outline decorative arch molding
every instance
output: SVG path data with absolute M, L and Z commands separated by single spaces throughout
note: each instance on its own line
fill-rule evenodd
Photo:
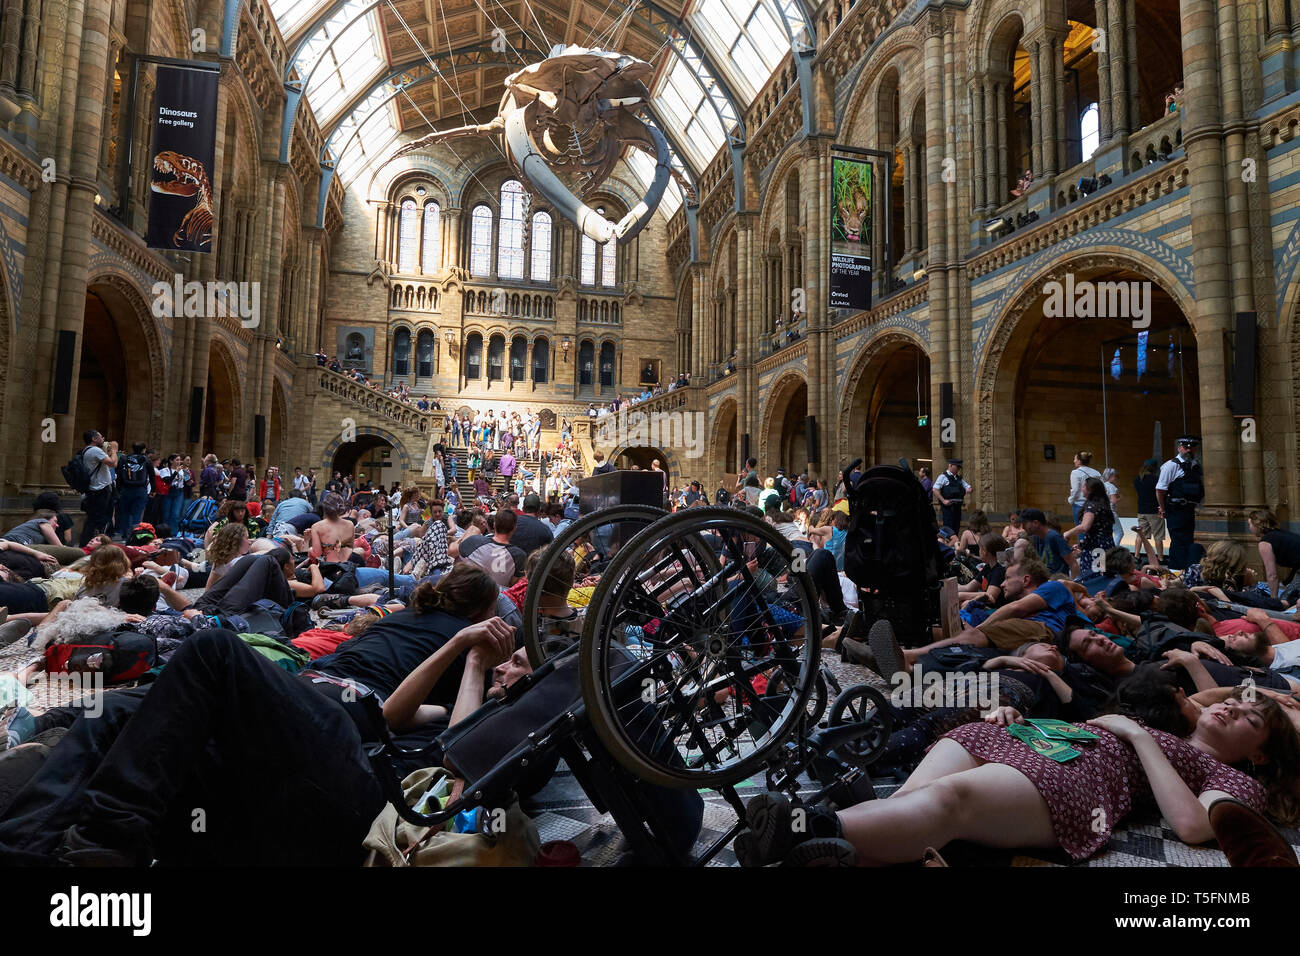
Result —
M 377 426 L 367 425 L 359 425 L 356 430 L 356 436 L 374 436 L 384 439 L 396 450 L 400 466 L 404 472 L 409 472 L 411 468 L 410 458 L 400 438 L 386 429 Z M 332 466 L 335 454 L 344 443 L 341 433 L 323 451 L 318 468 L 322 474 L 332 474 Z
M 773 217 L 776 206 L 784 201 L 784 184 L 792 172 L 798 172 L 802 177 L 803 171 L 801 164 L 805 157 L 798 141 L 791 141 L 778 155 L 772 166 L 772 170 L 766 179 L 758 200 L 759 216 L 757 229 L 755 234 L 763 245 L 772 229 L 780 229 L 784 236 L 784 222 L 773 222 Z
M 922 45 L 914 28 L 910 28 L 904 32 L 892 33 L 877 50 L 871 53 L 865 65 L 855 79 L 850 92 L 846 98 L 845 107 L 840 113 L 841 118 L 837 126 L 837 133 L 846 133 L 852 131 L 858 123 L 863 111 L 869 110 L 876 100 L 876 96 L 881 80 L 891 67 L 897 70 L 901 87 L 906 85 L 905 81 L 909 74 L 908 68 L 915 65 L 912 57 L 923 56 Z M 900 115 L 909 115 L 907 111 L 900 98 Z M 925 94 L 923 86 L 919 97 Z
M 1063 281 L 1067 273 L 1120 268 L 1135 272 L 1154 282 L 1172 297 L 1195 334 L 1196 330 L 1196 306 L 1190 265 L 1170 247 L 1134 233 L 1114 229 L 1109 231 L 1123 236 L 1136 236 L 1149 245 L 1159 246 L 1169 254 L 1159 258 L 1134 248 L 1094 249 L 1072 257 L 1061 258 L 1071 244 L 1069 240 L 1039 254 L 1012 279 L 980 332 L 975 347 L 975 383 L 977 406 L 976 432 L 978 469 L 976 476 L 984 490 L 980 500 L 987 502 L 1005 502 L 994 460 L 994 405 L 997 391 L 1018 364 L 1006 361 L 1008 349 L 1026 314 L 1042 295 L 1042 286 L 1049 281 Z
M 782 373 L 766 391 L 767 397 L 764 402 L 761 414 L 761 424 L 758 456 L 761 464 L 769 461 L 768 454 L 775 411 L 778 407 L 783 412 L 788 402 L 789 396 L 801 385 L 808 389 L 808 379 L 803 371 L 791 369 Z
M 847 116 L 848 99 L 858 87 L 860 78 L 868 66 L 878 60 L 880 50 L 893 50 L 893 44 L 915 44 L 915 36 L 918 32 L 917 14 L 921 12 L 921 8 L 930 4 L 932 0 L 910 0 L 902 11 L 897 13 L 892 23 L 882 31 L 860 56 L 855 66 L 846 72 L 835 86 L 833 98 L 835 104 L 834 115 L 840 117 Z M 844 128 L 842 120 L 835 127 L 836 135 L 840 134 Z
M 154 392 L 149 422 L 149 439 L 154 445 L 162 441 L 165 397 L 168 391 L 170 359 L 169 348 L 171 341 L 170 329 L 165 332 L 152 314 L 148 298 L 141 288 L 136 277 L 128 273 L 115 257 L 104 255 L 92 256 L 86 287 L 88 291 L 93 286 L 107 286 L 120 294 L 143 333 L 148 348 L 150 367 L 159 378 L 152 383 Z
M 719 445 L 725 440 L 722 424 L 730 414 L 735 421 L 740 421 L 740 404 L 733 395 L 728 395 L 712 413 L 712 424 L 708 432 L 708 449 L 716 454 Z
M 853 400 L 863 377 L 879 360 L 901 348 L 909 346 L 916 348 L 929 358 L 929 340 L 911 329 L 894 326 L 886 327 L 871 338 L 858 350 L 851 362 L 840 393 L 840 405 L 837 418 L 839 442 L 843 442 L 846 436 L 850 435 L 850 422 Z M 844 458 L 843 449 L 838 449 L 840 461 Z
M 227 336 L 214 330 L 209 343 L 210 353 L 215 353 L 218 358 L 217 362 L 209 362 L 209 373 L 215 385 L 220 381 L 226 386 L 230 400 L 236 441 L 238 443 L 244 434 L 245 422 L 243 415 L 242 369 L 244 363 L 240 361 L 239 350 L 232 345 Z M 206 395 L 206 403 L 213 400 L 213 395 Z M 220 368 L 220 379 L 217 369 Z
M 449 205 L 457 205 L 461 202 L 464 185 L 470 179 L 471 173 L 450 165 L 427 153 L 410 153 L 375 170 L 367 186 L 366 195 L 373 200 L 384 200 L 391 196 L 396 187 L 403 179 L 423 176 L 437 183 L 444 191 Z
M 1177 250 L 1161 241 L 1130 229 L 1085 230 L 1047 247 L 1031 258 L 1007 283 L 984 323 L 977 329 L 973 344 L 973 361 L 978 367 L 998 327 L 1004 324 L 1015 302 L 1021 314 L 1040 293 L 1042 284 L 1054 278 L 1063 279 L 1065 273 L 1094 268 L 1125 268 L 1146 276 L 1161 285 L 1176 301 L 1191 324 L 1195 327 L 1195 282 L 1191 263 Z M 1086 254 L 1071 256 L 1072 251 L 1086 249 Z
M 671 488 L 674 481 L 680 482 L 683 477 L 680 458 L 677 453 L 670 448 L 663 447 L 659 445 L 644 444 L 630 445 L 625 444 L 615 447 L 617 448 L 606 456 L 606 461 L 613 461 L 626 452 L 641 449 L 647 449 L 653 451 L 662 456 L 662 464 L 669 477 L 669 487 Z
M 1275 271 L 1276 281 L 1275 295 L 1277 314 L 1283 322 L 1294 321 L 1293 314 L 1297 305 L 1297 297 L 1300 293 L 1300 282 L 1297 282 L 1297 271 L 1300 266 L 1300 221 L 1299 219 L 1282 247 Z

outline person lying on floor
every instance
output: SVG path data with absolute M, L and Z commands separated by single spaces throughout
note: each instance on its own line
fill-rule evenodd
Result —
M 909 669 L 916 660 L 932 650 L 955 644 L 983 647 L 993 646 L 1007 653 L 1026 643 L 1052 640 L 1068 615 L 1078 611 L 1073 594 L 1061 581 L 1051 580 L 1047 566 L 1033 558 L 1025 557 L 1009 565 L 1002 587 L 1006 602 L 976 626 L 969 626 L 953 637 L 937 640 L 923 647 L 906 649 L 899 663 Z M 883 676 L 889 679 L 894 671 L 904 669 L 901 665 Z M 882 666 L 894 663 L 881 659 Z
M 1065 762 L 1054 761 L 1011 734 L 995 712 L 988 721 L 963 725 L 938 741 L 903 787 L 886 800 L 872 800 L 834 813 L 824 810 L 808 813 L 807 826 L 793 827 L 791 802 L 782 793 L 763 793 L 747 806 L 748 829 L 736 837 L 735 850 L 743 865 L 883 865 L 921 860 L 926 851 L 959 839 L 996 848 L 1062 848 L 1075 860 L 1084 860 L 1105 847 L 1115 827 L 1129 814 L 1134 804 L 1152 800 L 1180 840 L 1193 845 L 1213 839 L 1208 810 L 1218 799 L 1232 798 L 1289 826 L 1300 818 L 1300 739 L 1280 704 L 1264 695 L 1248 704 L 1239 689 L 1226 699 L 1197 710 L 1185 706 L 1173 682 L 1154 667 L 1140 674 L 1131 696 L 1123 684 L 1111 711 L 1082 725 L 1099 739 L 1074 745 L 1079 755 Z
M 155 859 L 165 863 L 350 865 L 362 859 L 362 840 L 385 801 L 362 746 L 376 737 L 367 715 L 355 703 L 359 683 L 386 701 L 425 660 L 441 652 L 440 669 L 420 703 L 445 707 L 449 721 L 468 683 L 482 685 L 480 668 L 500 664 L 498 648 L 513 643 L 513 629 L 493 616 L 498 590 L 487 574 L 465 565 L 434 585 L 418 588 L 412 608 L 390 615 L 342 646 L 332 666 L 291 675 L 252 650 L 228 629 L 207 629 L 185 641 L 152 686 L 99 694 L 100 715 L 92 720 L 81 715 L 0 819 L 0 859 L 9 864 L 144 865 Z M 494 649 L 468 663 L 469 650 L 484 642 Z M 202 810 L 203 827 L 194 827 L 196 807 Z M 431 720 L 426 744 L 441 724 Z
M 894 728 L 884 752 L 874 765 L 873 773 L 890 770 L 905 775 L 915 768 L 934 741 L 952 729 L 985 716 L 990 711 L 976 700 L 977 681 L 996 671 L 998 698 L 992 709 L 1012 709 L 1024 715 L 1078 722 L 1096 715 L 1115 688 L 1115 681 L 1079 661 L 1068 661 L 1053 643 L 1037 642 L 1022 645 L 1009 655 L 979 655 L 982 650 L 956 646 L 937 650 L 919 661 L 916 672 L 928 674 L 967 673 L 966 683 L 954 682 L 947 685 L 960 690 L 965 700 L 953 701 L 964 706 L 920 707 L 904 685 L 888 697 Z

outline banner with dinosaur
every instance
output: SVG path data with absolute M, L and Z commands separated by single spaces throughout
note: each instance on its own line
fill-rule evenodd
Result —
M 855 310 L 865 310 L 871 307 L 872 251 L 872 165 L 862 160 L 832 157 L 831 232 L 828 307 Z
M 149 248 L 211 252 L 214 215 L 213 173 L 219 74 L 211 65 L 196 63 L 194 67 L 158 65 L 151 157 L 151 194 L 147 238 Z

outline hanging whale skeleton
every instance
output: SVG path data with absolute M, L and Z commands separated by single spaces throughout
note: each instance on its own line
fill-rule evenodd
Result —
M 603 50 L 556 44 L 547 57 L 508 76 L 497 116 L 486 124 L 470 125 L 429 134 L 398 149 L 392 159 L 454 138 L 487 137 L 495 140 L 526 187 L 549 200 L 557 211 L 573 222 L 583 234 L 602 244 L 613 238 L 620 244 L 628 242 L 646 226 L 662 198 L 671 174 L 669 147 L 662 132 L 636 115 L 636 110 L 650 97 L 646 85 L 654 69 L 649 63 L 631 56 Z M 575 172 L 580 193 L 585 194 L 608 179 L 625 145 L 637 146 L 655 157 L 655 174 L 642 199 L 617 224 L 585 204 L 561 180 L 553 168 Z M 681 182 L 688 195 L 692 193 L 689 183 Z

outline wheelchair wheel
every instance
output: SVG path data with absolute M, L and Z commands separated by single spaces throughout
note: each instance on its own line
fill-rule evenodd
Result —
M 739 782 L 757 771 L 806 717 L 818 674 L 820 624 L 816 589 L 789 541 L 769 524 L 730 509 L 692 509 L 661 519 L 638 534 L 617 557 L 601 579 L 585 622 L 580 654 L 584 699 L 596 733 L 615 758 L 638 777 L 660 785 L 683 788 L 719 787 Z M 781 684 L 788 692 L 764 696 L 754 686 L 756 677 Z
M 875 688 L 865 683 L 849 687 L 838 696 L 831 705 L 828 720 L 829 727 L 866 722 L 869 726 L 867 732 L 854 740 L 836 747 L 834 753 L 845 763 L 858 768 L 867 768 L 885 752 L 892 729 L 893 720 L 885 695 Z
M 542 618 L 543 586 L 564 555 L 573 561 L 575 585 L 588 575 L 600 575 L 613 559 L 619 548 L 645 527 L 666 514 L 663 510 L 652 506 L 628 504 L 602 510 L 579 518 L 554 539 L 533 571 L 522 612 L 524 642 L 533 668 L 538 667 L 565 643 L 566 634 L 556 632 L 557 628 Z M 570 640 L 575 643 L 580 637 L 580 623 L 574 630 Z

